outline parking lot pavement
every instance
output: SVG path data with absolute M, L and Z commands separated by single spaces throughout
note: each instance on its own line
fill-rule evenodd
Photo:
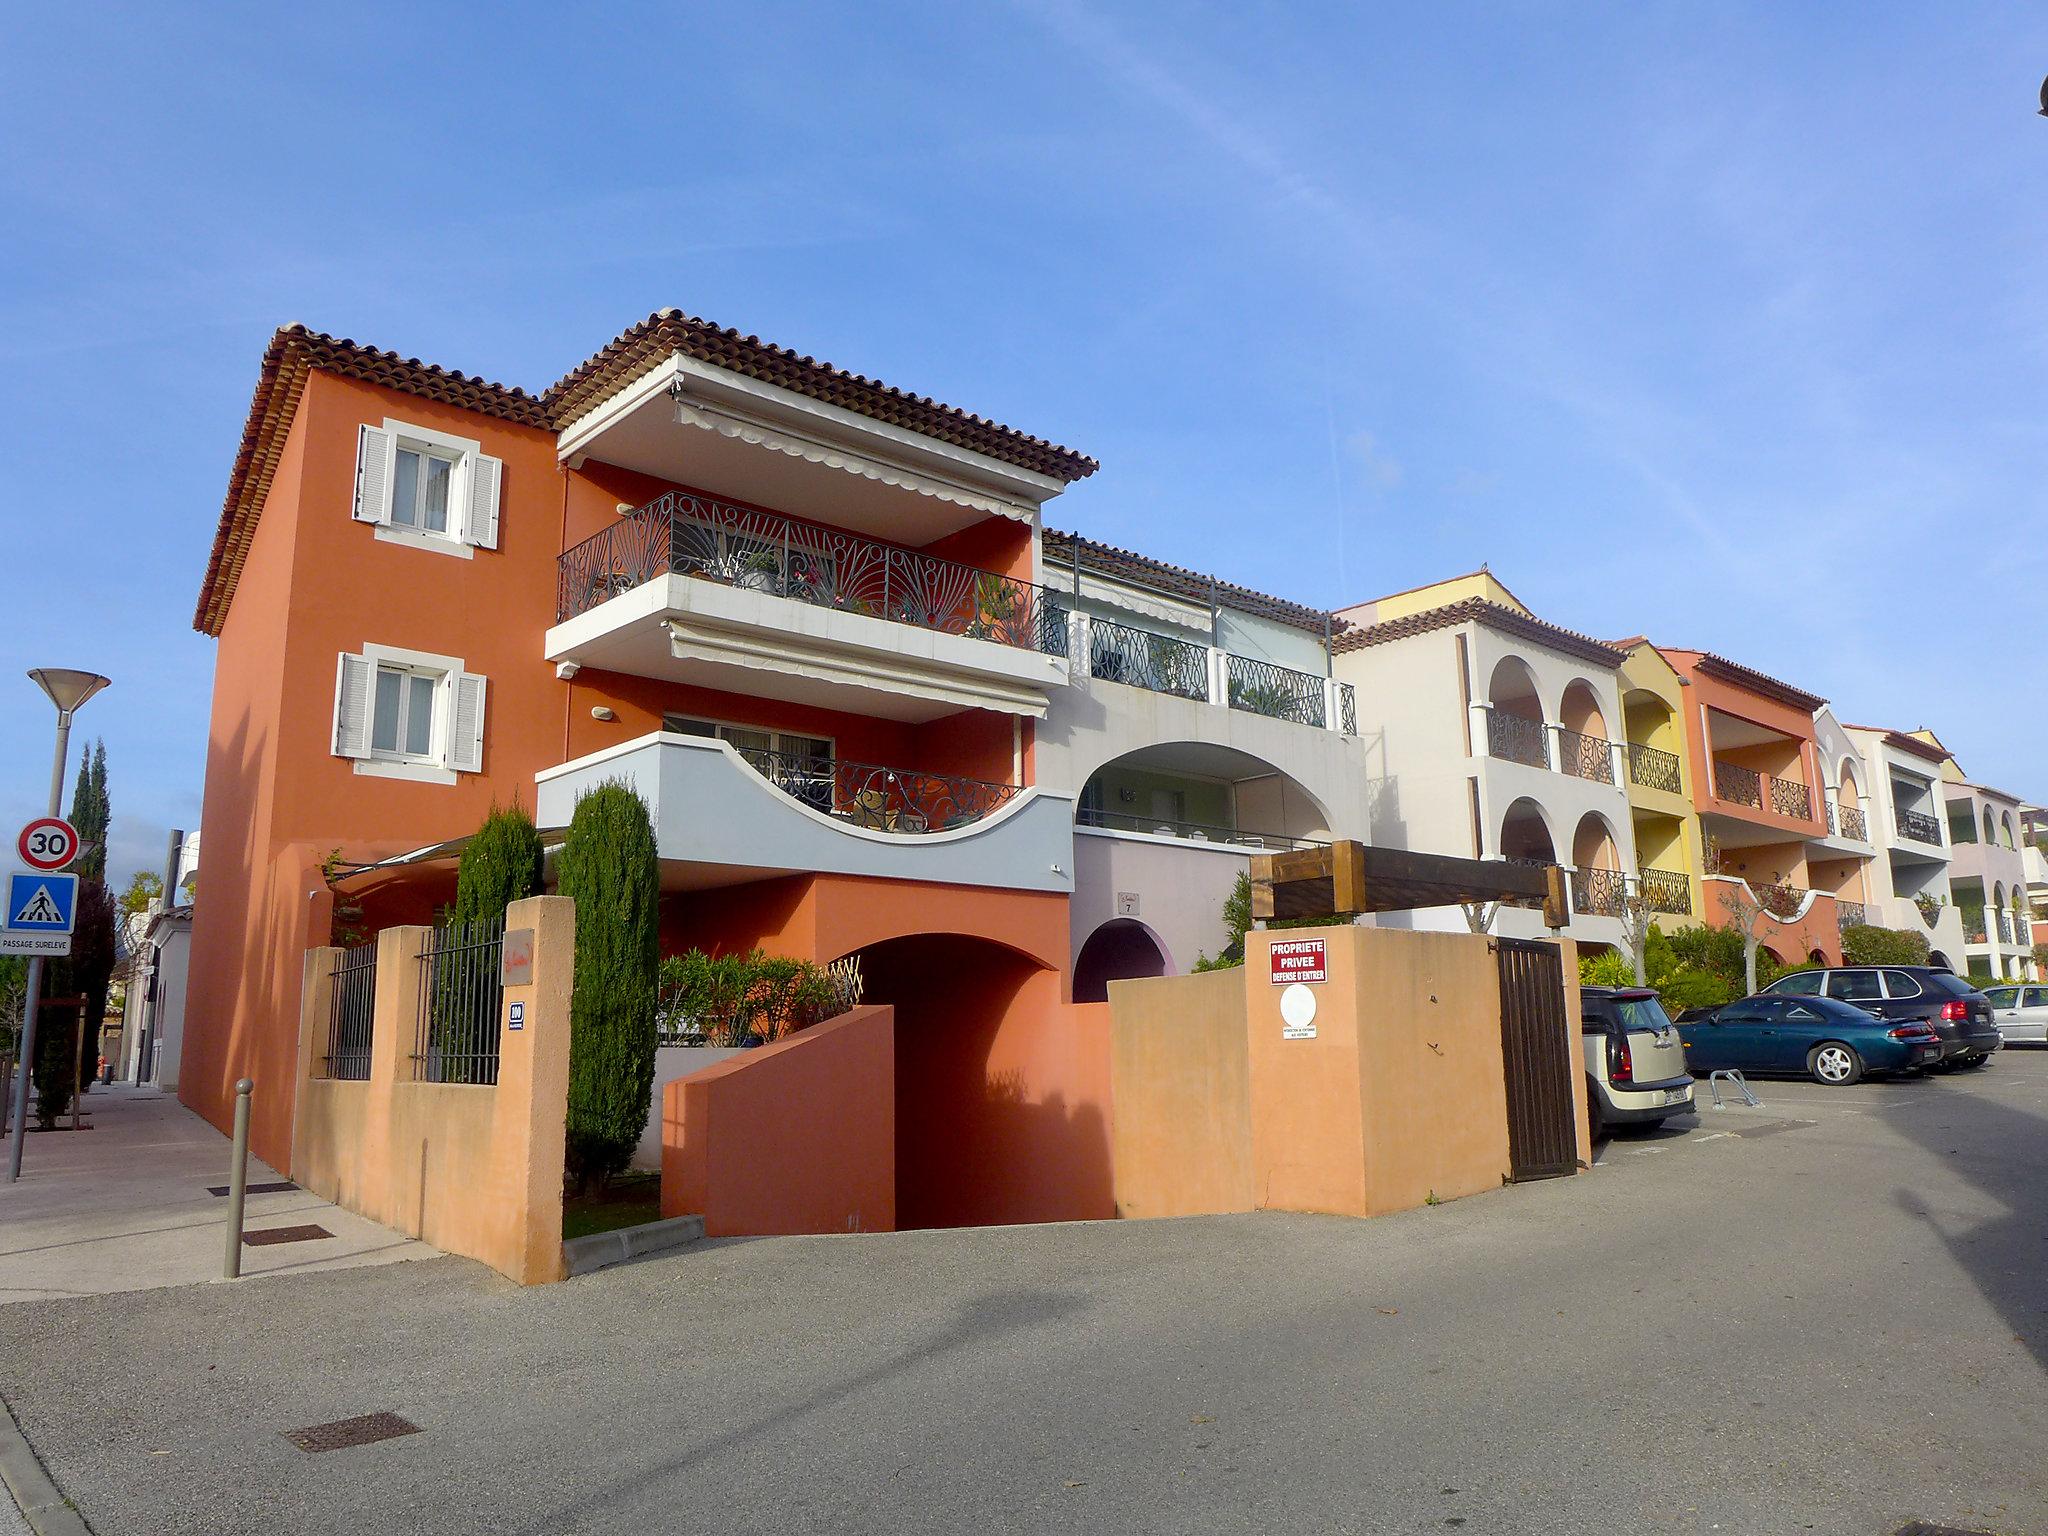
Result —
M 1375 1221 L 1281 1215 L 719 1243 L 526 1292 L 458 1259 L 0 1309 L 0 1394 L 100 1536 L 134 1532 L 1162 1531 L 1894 1533 L 1913 1519 L 2008 1533 L 2048 1533 L 2048 1054 L 2007 1053 L 1980 1074 L 1841 1090 L 1760 1083 L 1763 1109 L 1707 1112 L 1700 1132 L 1616 1140 L 1586 1176 L 1504 1190 Z M 309 1456 L 280 1432 L 381 1409 L 405 1415 L 420 1433 Z

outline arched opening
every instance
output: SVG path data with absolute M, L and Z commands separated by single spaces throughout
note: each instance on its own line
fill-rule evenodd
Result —
M 1605 740 L 1608 733 L 1599 698 L 1592 686 L 1583 679 L 1576 679 L 1565 688 L 1560 704 L 1559 722 L 1565 729 Z
M 1097 1218 L 1114 1215 L 1108 1138 L 1106 1062 L 1077 1047 L 1075 1011 L 1061 1004 L 1059 973 L 1007 946 L 972 935 L 937 933 L 894 938 L 858 950 L 866 1003 L 891 1005 L 895 1012 L 895 1145 L 898 1228 L 959 1226 Z
M 1982 818 L 1983 843 L 1987 846 L 1993 846 L 1997 842 L 1993 813 L 1988 806 L 1983 809 Z
M 1678 722 L 1665 698 L 1645 690 L 1633 690 L 1625 695 L 1622 702 L 1628 757 L 1628 771 L 1631 784 L 1676 794 L 1682 793 L 1681 757 L 1682 745 Z
M 2013 821 L 2010 814 L 2006 812 L 2001 819 L 2001 846 L 2012 850 L 2016 847 Z
M 1767 959 L 1771 965 L 1782 969 L 1785 962 L 1775 949 L 1768 945 L 1759 945 L 1758 950 L 1759 963 Z
M 1614 766 L 1607 726 L 1598 696 L 1592 686 L 1583 679 L 1576 679 L 1566 687 L 1560 702 L 1559 767 L 1579 777 L 1607 783 L 1614 783 Z
M 1169 959 L 1155 937 L 1140 921 L 1118 918 L 1102 924 L 1085 940 L 1075 964 L 1073 976 L 1073 1000 L 1077 1003 L 1107 1002 L 1107 986 L 1110 981 L 1168 975 Z
M 1595 811 L 1582 816 L 1573 834 L 1572 853 L 1573 906 L 1580 914 L 1614 916 L 1621 914 L 1626 891 L 1617 838 L 1610 824 Z
M 1488 686 L 1488 751 L 1491 756 L 1539 767 L 1548 765 L 1544 715 L 1533 672 L 1518 657 L 1503 657 L 1494 668 Z
M 1827 965 L 1828 961 L 1824 952 L 1816 948 L 1809 951 L 1807 958 L 1808 962 L 1817 965 Z
M 1500 857 L 1514 862 L 1552 864 L 1558 862 L 1554 843 L 1541 809 L 1534 800 L 1524 797 L 1516 800 L 1510 805 L 1503 819 L 1499 842 Z
M 1305 841 L 1326 841 L 1332 836 L 1329 813 L 1300 782 L 1258 756 L 1218 744 L 1182 741 L 1155 744 L 1120 756 L 1097 768 L 1085 782 L 1076 806 L 1076 825 L 1273 850 L 1291 848 Z

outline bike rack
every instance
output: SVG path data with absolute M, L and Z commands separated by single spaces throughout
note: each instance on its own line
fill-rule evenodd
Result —
M 1749 1107 L 1762 1107 L 1762 1101 L 1758 1099 L 1750 1088 L 1742 1071 L 1738 1069 L 1721 1069 L 1710 1072 L 1709 1085 L 1713 1107 L 1720 1109 L 1731 1107 L 1722 1100 L 1721 1083 L 1726 1082 L 1732 1090 L 1739 1092 L 1743 1103 Z

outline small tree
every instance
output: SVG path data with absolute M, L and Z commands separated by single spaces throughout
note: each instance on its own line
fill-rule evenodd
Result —
M 1651 922 L 1651 906 L 1638 885 L 1626 890 L 1621 899 L 1619 915 L 1623 930 L 1624 944 L 1633 972 L 1636 985 L 1647 985 L 1647 945 Z
M 656 847 L 646 806 L 627 784 L 610 780 L 579 799 L 558 864 L 558 891 L 576 902 L 576 930 L 567 1121 L 567 1173 L 578 1190 L 624 1169 L 649 1114 L 657 1034 L 659 872 Z
M 1741 940 L 1746 993 L 1753 994 L 1758 990 L 1758 954 L 1762 921 L 1770 914 L 1744 880 L 1728 879 L 1720 882 L 1720 903 L 1729 920 L 1729 927 Z
M 455 900 L 448 916 L 457 923 L 500 921 L 511 903 L 537 894 L 542 888 L 544 851 L 534 822 L 524 810 L 516 805 L 502 808 L 494 806 L 461 854 Z
M 1474 934 L 1485 934 L 1489 932 L 1500 904 L 1495 901 L 1460 902 L 1460 907 L 1470 932 Z
M 119 900 L 119 910 L 124 917 L 137 917 L 145 915 L 162 895 L 162 880 L 160 876 L 147 870 L 136 871 Z

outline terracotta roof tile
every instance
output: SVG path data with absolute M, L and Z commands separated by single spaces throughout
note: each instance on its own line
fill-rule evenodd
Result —
M 1099 466 L 1093 458 L 923 396 L 914 395 L 764 340 L 667 308 L 632 327 L 546 391 L 545 398 L 559 427 L 628 385 L 676 353 L 752 378 L 1068 483 L 1092 475 Z
M 1477 623 L 1602 667 L 1618 668 L 1626 658 L 1622 651 L 1590 637 L 1481 598 L 1469 599 L 1351 630 L 1334 641 L 1333 649 L 1340 654 L 1470 622 Z
M 1044 574 L 1049 585 L 1057 587 L 1060 573 L 1071 568 L 1075 546 L 1080 548 L 1083 571 L 1105 575 L 1206 604 L 1212 588 L 1233 609 L 1269 618 L 1322 635 L 1327 621 L 1332 632 L 1343 632 L 1350 624 L 1322 610 L 1266 594 L 1185 568 L 1069 533 L 1046 528 L 1043 533 Z
M 1845 722 L 1843 728 L 1881 736 L 1884 743 L 1933 763 L 1938 764 L 1949 760 L 1950 754 L 1944 749 L 1904 732 L 1884 727 L 1849 724 Z
M 1813 713 L 1828 703 L 1825 698 L 1713 653 L 1678 648 L 1680 653 L 1696 657 L 1698 670 L 1764 697 Z M 1658 647 L 1668 651 L 1672 648 Z

